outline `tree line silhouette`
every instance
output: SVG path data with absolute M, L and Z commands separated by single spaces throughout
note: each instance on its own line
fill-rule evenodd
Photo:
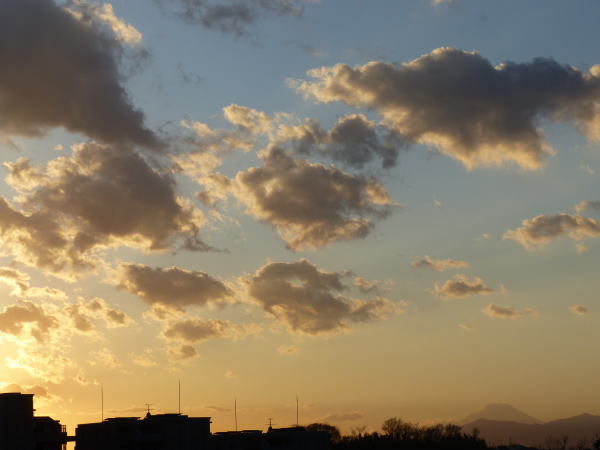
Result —
M 489 447 L 486 441 L 480 435 L 479 431 L 475 429 L 470 433 L 465 433 L 460 426 L 452 424 L 419 425 L 407 422 L 395 417 L 385 420 L 380 431 L 368 432 L 365 426 L 352 428 L 348 435 L 342 435 L 338 427 L 324 423 L 315 423 L 305 426 L 307 430 L 327 432 L 330 436 L 331 450 L 451 450 L 457 449 L 464 450 L 485 450 L 489 448 L 505 449 L 518 448 L 528 448 L 515 443 L 508 446 Z M 550 450 L 600 450 L 600 438 L 587 443 L 579 442 L 573 446 L 567 446 L 568 436 L 560 439 L 549 440 L 543 448 Z

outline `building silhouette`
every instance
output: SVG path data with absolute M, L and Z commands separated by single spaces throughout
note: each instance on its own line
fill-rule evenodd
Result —
M 33 394 L 9 393 L 2 393 L 0 397 L 0 449 L 5 450 L 60 450 L 65 448 L 68 439 L 65 426 L 61 425 L 60 422 L 49 417 L 34 417 Z
M 121 417 L 105 419 L 100 422 L 77 425 L 75 437 L 67 436 L 66 427 L 50 417 L 34 417 L 33 394 L 5 393 L 0 395 L 0 450 L 65 450 L 67 441 L 75 441 L 75 450 L 306 450 L 328 450 L 330 446 L 330 438 L 328 432 L 318 431 L 310 431 L 300 426 L 275 429 L 270 426 L 266 434 L 259 430 L 251 430 L 211 433 L 211 417 L 191 417 L 181 414 L 151 414 L 149 410 L 145 417 Z
M 101 422 L 78 425 L 76 431 L 76 450 L 204 450 L 209 448 L 210 430 L 211 417 L 190 417 L 180 414 L 159 414 L 153 415 L 149 413 L 142 419 L 135 417 L 110 418 Z

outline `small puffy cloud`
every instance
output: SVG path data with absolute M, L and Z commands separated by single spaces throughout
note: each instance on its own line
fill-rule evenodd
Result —
M 459 328 L 463 330 L 468 332 L 473 331 L 473 326 L 470 324 L 466 323 L 462 323 L 458 325 Z
M 462 268 L 466 268 L 470 266 L 467 262 L 458 260 L 451 259 L 437 260 L 431 258 L 427 255 L 422 259 L 411 262 L 411 267 L 416 268 L 424 268 L 433 270 L 439 272 L 443 272 L 449 269 Z
M 189 344 L 193 344 L 215 338 L 230 338 L 234 340 L 240 340 L 250 335 L 255 335 L 260 331 L 260 327 L 254 324 L 235 324 L 229 321 L 209 319 L 210 320 L 203 320 L 196 318 L 189 318 L 169 323 L 162 335 L 168 340 L 182 342 Z
M 381 282 L 377 280 L 369 280 L 365 278 L 361 277 L 355 277 L 353 280 L 353 284 L 361 293 L 365 294 L 369 294 L 378 293 L 385 288 L 381 288 Z
M 38 385 L 28 386 L 30 387 L 14 384 L 7 384 L 3 385 L 0 389 L 1 392 L 10 393 L 14 393 L 33 394 L 38 398 L 46 398 L 50 396 L 46 387 Z
M 343 280 L 345 273 L 323 271 L 306 260 L 290 263 L 270 263 L 265 265 L 246 281 L 248 293 L 265 311 L 285 324 L 293 332 L 312 335 L 333 333 L 348 329 L 352 324 L 369 322 L 377 320 L 394 310 L 394 304 L 387 299 L 377 298 L 370 300 L 363 300 L 351 298 L 342 294 L 348 288 Z
M 599 213 L 600 213 L 600 201 L 582 201 L 575 206 L 575 211 L 579 214 L 588 211 Z
M 67 10 L 57 5 L 54 0 L 8 0 L 0 2 L 0 39 L 4 44 L 0 49 L 0 59 L 3 68 L 0 77 L 0 135 L 15 135 L 38 136 L 55 127 L 61 127 L 71 132 L 82 133 L 91 138 L 110 143 L 133 144 L 149 148 L 159 148 L 162 144 L 154 133 L 145 126 L 143 113 L 133 107 L 122 83 L 123 77 L 118 64 L 123 58 L 122 42 L 110 33 L 106 33 L 97 19 L 85 24 Z M 110 21 L 113 27 L 119 25 L 110 8 L 98 6 L 96 17 L 102 16 L 102 22 Z M 131 29 L 119 27 L 119 36 L 131 36 Z
M 277 348 L 277 352 L 281 355 L 288 356 L 288 355 L 292 355 L 298 353 L 299 349 L 299 348 L 293 345 L 287 346 L 282 345 Z
M 409 140 L 431 146 L 459 161 L 469 169 L 482 166 L 497 166 L 507 163 L 513 163 L 527 170 L 539 169 L 554 151 L 544 139 L 543 133 L 538 127 L 540 120 L 571 121 L 584 130 L 591 139 L 600 139 L 600 113 L 597 105 L 600 100 L 600 71 L 595 70 L 585 73 L 569 65 L 562 65 L 551 59 L 537 58 L 525 63 L 506 62 L 496 66 L 476 52 L 469 52 L 451 48 L 439 48 L 412 61 L 399 65 L 374 61 L 355 68 L 342 64 L 314 69 L 308 72 L 311 81 L 293 80 L 290 84 L 306 96 L 320 102 L 344 102 L 350 106 L 374 110 L 382 116 L 385 123 Z
M 531 252 L 544 247 L 553 239 L 565 236 L 575 240 L 580 240 L 587 237 L 596 237 L 600 236 L 600 223 L 593 219 L 583 217 L 579 215 L 572 215 L 565 213 L 554 215 L 539 215 L 531 219 L 527 219 L 522 222 L 522 226 L 514 230 L 507 231 L 503 236 L 504 239 L 514 240 Z
M 338 241 L 357 239 L 366 237 L 373 229 L 376 222 L 388 216 L 395 205 L 391 200 L 387 191 L 376 179 L 352 175 L 332 166 L 310 163 L 305 160 L 293 158 L 280 149 L 275 147 L 263 155 L 264 166 L 251 168 L 240 172 L 235 176 L 233 191 L 236 198 L 246 206 L 247 213 L 266 223 L 273 225 L 282 239 L 287 243 L 288 248 L 295 250 L 321 248 Z
M 225 372 L 225 378 L 230 379 L 234 379 L 238 377 L 237 373 L 231 370 L 229 370 Z
M 361 168 L 376 159 L 380 159 L 382 167 L 387 168 L 395 165 L 401 148 L 406 144 L 403 138 L 395 131 L 383 126 L 377 125 L 362 114 L 354 114 L 341 117 L 335 126 L 328 130 L 323 130 L 316 119 L 306 119 L 303 124 L 294 126 L 280 125 L 275 140 L 276 145 L 290 147 L 298 154 L 306 155 L 313 154 L 327 158 L 353 168 Z
M 19 337 L 29 335 L 34 338 L 37 342 L 42 343 L 48 338 L 50 333 L 59 326 L 58 320 L 41 306 L 27 301 L 22 301 L 18 303 L 4 307 L 0 314 L 0 333 Z
M 304 4 L 315 0 L 236 0 L 225 2 L 217 0 L 161 0 L 162 3 L 170 2 L 176 6 L 178 15 L 188 23 L 240 37 L 248 34 L 248 29 L 266 14 L 291 15 L 297 16 L 302 13 Z
M 115 328 L 128 326 L 133 320 L 124 312 L 111 307 L 104 299 L 99 298 L 95 298 L 82 305 L 90 311 L 94 317 L 101 317 L 109 328 Z
M 253 135 L 269 134 L 273 127 L 273 120 L 265 113 L 248 107 L 232 104 L 223 109 L 224 117 L 231 123 Z
M 486 315 L 493 318 L 508 319 L 518 319 L 523 317 L 528 316 L 536 315 L 537 313 L 533 308 L 527 308 L 521 311 L 509 306 L 501 306 L 493 304 L 489 304 L 481 311 Z
M 579 304 L 577 305 L 573 305 L 569 307 L 569 311 L 573 314 L 580 316 L 586 315 L 590 313 L 590 310 L 584 306 Z
M 154 356 L 154 350 L 150 349 L 145 349 L 141 354 L 137 354 L 133 353 L 129 354 L 129 360 L 134 364 L 138 366 L 147 368 L 150 367 L 154 367 L 159 365 Z
M 436 282 L 433 293 L 445 299 L 460 298 L 464 298 L 476 295 L 488 295 L 495 291 L 487 286 L 485 282 L 477 276 L 470 280 L 467 276 L 459 274 L 455 276 L 455 280 L 448 280 L 441 285 Z
M 197 271 L 191 271 L 175 267 L 163 268 L 154 268 L 140 264 L 130 264 L 122 263 L 117 270 L 117 286 L 137 296 L 150 305 L 180 311 L 187 307 L 219 303 L 225 301 L 232 295 L 232 291 L 222 282 L 206 273 Z
M 193 346 L 185 344 L 173 349 L 169 349 L 168 354 L 173 358 L 177 360 L 190 360 L 199 356 L 197 350 Z
M 74 146 L 72 157 L 60 157 L 49 162 L 45 168 L 23 171 L 16 175 L 17 165 L 7 165 L 11 185 L 20 192 L 19 201 L 23 209 L 16 208 L 0 197 L 0 239 L 19 261 L 71 279 L 97 265 L 97 252 L 108 247 L 124 246 L 137 247 L 149 251 L 163 251 L 177 245 L 190 250 L 206 250 L 211 249 L 198 238 L 198 230 L 205 223 L 201 213 L 177 196 L 175 182 L 169 175 L 152 168 L 142 156 L 128 148 L 88 143 Z

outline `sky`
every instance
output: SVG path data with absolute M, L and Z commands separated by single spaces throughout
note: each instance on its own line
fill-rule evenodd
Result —
M 0 145 L 3 157 L 0 209 L 0 390 L 35 393 L 36 414 L 52 416 L 70 427 L 100 420 L 102 387 L 105 417 L 143 415 L 147 403 L 157 412 L 177 412 L 180 381 L 182 414 L 213 417 L 212 431 L 233 430 L 235 400 L 240 429 L 264 429 L 270 417 L 277 427 L 295 424 L 297 396 L 300 423 L 329 422 L 347 431 L 362 425 L 375 431 L 389 416 L 422 423 L 457 421 L 488 403 L 505 401 L 543 420 L 600 411 L 598 386 L 598 266 L 600 227 L 600 73 L 598 1 L 518 0 L 114 0 L 110 3 L 87 0 L 0 0 Z

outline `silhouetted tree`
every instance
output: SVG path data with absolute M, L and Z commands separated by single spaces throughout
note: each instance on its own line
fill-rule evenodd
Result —
M 340 441 L 341 437 L 341 433 L 337 427 L 329 424 L 323 423 L 314 423 L 304 427 L 309 431 L 317 431 L 326 432 L 329 434 L 331 442 L 334 444 Z

